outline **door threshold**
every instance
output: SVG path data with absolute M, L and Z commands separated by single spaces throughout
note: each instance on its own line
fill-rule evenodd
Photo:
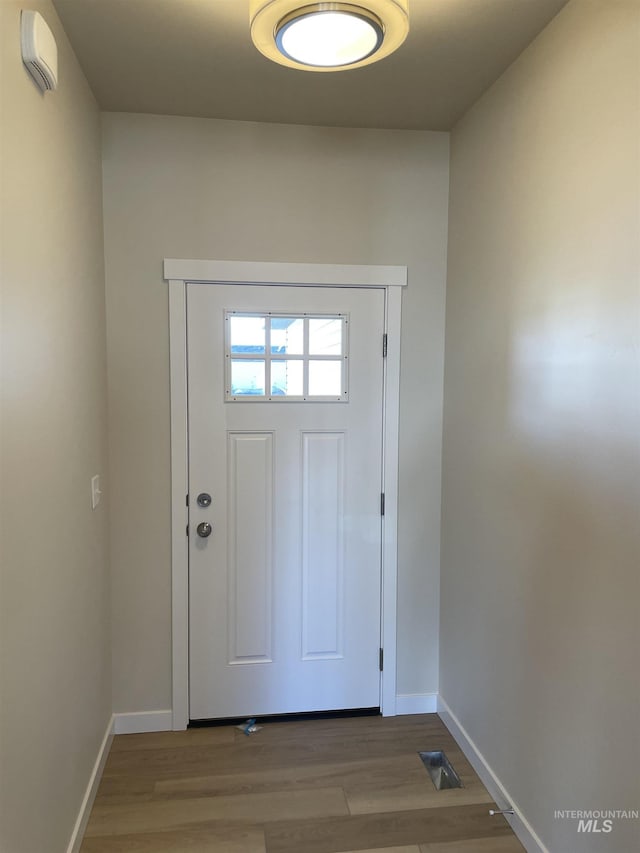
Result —
M 380 707 L 348 709 L 306 712 L 257 716 L 256 719 L 261 723 L 295 722 L 309 720 L 318 720 L 380 716 Z M 197 728 L 235 725 L 246 722 L 247 716 L 233 717 L 193 720 L 189 721 L 188 728 Z

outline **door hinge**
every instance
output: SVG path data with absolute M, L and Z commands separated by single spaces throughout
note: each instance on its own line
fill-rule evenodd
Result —
M 385 516 L 385 493 L 381 493 L 380 498 L 380 512 L 381 516 Z
M 187 493 L 186 498 L 185 504 L 188 508 L 189 504 L 189 496 Z
M 379 651 L 379 671 L 381 672 L 383 671 L 384 659 L 384 652 L 382 648 L 380 648 Z
M 388 342 L 388 334 L 384 332 L 383 337 L 383 358 L 387 358 Z
M 188 538 L 189 535 L 189 525 L 186 525 L 186 529 L 185 534 Z

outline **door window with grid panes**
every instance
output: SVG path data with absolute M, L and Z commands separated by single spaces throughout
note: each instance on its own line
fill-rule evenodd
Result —
M 348 314 L 317 315 L 313 314 L 253 313 L 229 310 L 225 312 L 225 399 L 229 402 L 251 401 L 288 402 L 348 402 Z

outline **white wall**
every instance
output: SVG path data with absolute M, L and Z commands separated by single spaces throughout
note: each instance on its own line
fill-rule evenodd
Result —
M 640 225 L 639 206 L 640 7 L 636 2 L 573 0 L 456 127 L 452 134 L 445 389 L 441 670 L 441 694 L 552 853 L 629 853 L 640 848 L 640 822 L 616 822 L 611 835 L 577 834 L 577 821 L 554 820 L 554 809 L 640 808 L 639 756 L 640 444 Z
M 170 473 L 167 285 L 162 280 L 163 257 L 409 265 L 410 282 L 404 305 L 403 333 L 399 582 L 399 692 L 411 694 L 437 690 L 440 463 L 448 166 L 447 134 L 333 129 L 106 113 L 103 120 L 111 459 L 115 711 L 165 709 L 171 705 L 170 608 Z
M 20 56 L 20 12 L 23 2 L 3 0 L 0 4 L 0 170 L 0 243 L 2 372 L 0 666 L 0 850 L 7 853 L 57 853 L 66 849 L 111 712 L 111 669 L 106 504 L 91 512 L 90 477 L 96 473 L 107 474 L 106 358 L 99 113 L 49 0 L 31 0 L 27 7 L 41 12 L 55 33 L 59 51 L 60 90 L 42 95 L 23 65 Z

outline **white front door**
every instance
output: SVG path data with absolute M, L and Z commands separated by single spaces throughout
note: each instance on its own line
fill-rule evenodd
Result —
M 190 719 L 207 719 L 380 706 L 381 517 L 384 293 L 380 289 L 188 284 L 187 289 L 189 458 L 189 601 Z

